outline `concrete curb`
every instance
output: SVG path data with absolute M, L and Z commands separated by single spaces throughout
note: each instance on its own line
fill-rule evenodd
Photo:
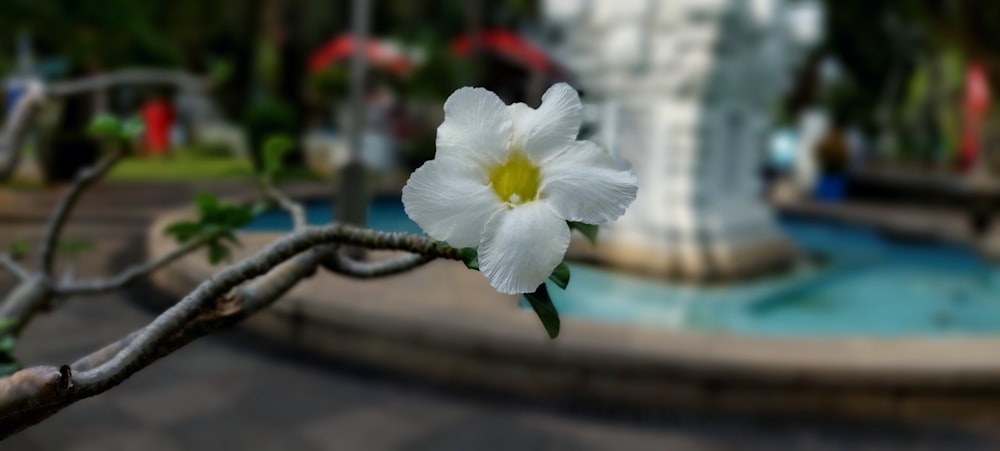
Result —
M 563 335 L 550 341 L 532 312 L 518 308 L 515 297 L 497 294 L 480 275 L 452 262 L 434 262 L 416 271 L 375 281 L 359 281 L 321 273 L 301 284 L 272 307 L 250 319 L 242 326 L 263 335 L 324 354 L 441 383 L 568 403 L 582 402 L 656 409 L 685 408 L 701 410 L 782 414 L 817 414 L 873 418 L 949 419 L 1000 415 L 1000 338 L 783 339 L 626 326 L 563 318 Z M 153 279 L 161 288 L 182 296 L 215 272 L 200 253 L 158 272 Z M 148 230 L 147 243 L 150 259 L 167 252 L 175 245 L 161 232 L 168 223 L 193 214 L 188 208 L 161 215 Z M 242 258 L 280 235 L 274 233 L 240 233 L 245 249 L 233 257 Z

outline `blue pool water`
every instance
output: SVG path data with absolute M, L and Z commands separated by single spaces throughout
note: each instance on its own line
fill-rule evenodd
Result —
M 719 332 L 779 336 L 860 336 L 957 335 L 1000 333 L 1000 269 L 963 248 L 948 245 L 894 240 L 862 227 L 811 220 L 782 218 L 781 225 L 802 249 L 823 257 L 824 264 L 804 265 L 785 274 L 763 280 L 713 287 L 683 286 L 638 277 L 573 263 L 571 284 L 567 290 L 550 289 L 553 300 L 562 315 L 612 322 Z M 419 228 L 405 216 L 398 198 L 376 200 L 369 212 L 369 225 L 379 230 L 421 233 Z M 289 229 L 290 220 L 283 212 L 268 212 L 248 227 L 257 230 Z M 327 223 L 332 214 L 328 203 L 309 204 L 308 215 L 311 223 Z
M 398 231 L 422 234 L 422 230 L 404 214 L 402 202 L 397 198 L 376 198 L 368 210 L 367 224 L 374 229 L 385 231 Z M 258 216 L 248 225 L 243 229 L 260 231 L 271 230 L 287 230 L 292 228 L 292 221 L 289 215 L 281 210 L 271 210 Z M 316 225 L 329 223 L 334 216 L 336 210 L 330 201 L 317 201 L 306 203 L 307 223 Z

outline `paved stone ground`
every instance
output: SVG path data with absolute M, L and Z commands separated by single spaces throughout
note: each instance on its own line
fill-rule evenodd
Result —
M 681 412 L 621 412 L 574 406 L 554 406 L 457 391 L 324 359 L 260 339 L 236 329 L 202 339 L 151 366 L 112 391 L 77 404 L 41 424 L 0 444 L 0 450 L 198 450 L 203 449 L 296 450 L 689 450 L 990 449 L 1000 446 L 991 424 L 966 428 L 839 422 L 807 418 L 777 419 L 692 414 Z M 21 341 L 18 354 L 25 364 L 57 364 L 72 360 L 148 322 L 165 295 L 145 284 L 112 295 L 71 300 L 33 323 Z M 188 185 L 101 185 L 88 195 L 67 235 L 95 239 L 99 247 L 76 261 L 80 276 L 106 274 L 142 257 L 141 236 L 150 218 L 160 209 L 190 200 L 194 189 Z M 52 192 L 0 192 L 0 242 L 38 235 L 47 206 L 55 199 Z M 213 190 L 224 193 L 253 188 L 214 185 Z M 0 291 L 11 287 L 11 278 L 0 274 Z

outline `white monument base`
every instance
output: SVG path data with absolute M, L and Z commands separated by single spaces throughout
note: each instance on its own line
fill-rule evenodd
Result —
M 769 273 L 797 262 L 798 254 L 775 221 L 772 209 L 763 200 L 760 163 L 774 108 L 792 81 L 793 69 L 815 38 L 818 6 L 808 1 L 763 0 L 659 1 L 636 0 L 546 0 L 546 15 L 563 38 L 555 49 L 560 60 L 575 72 L 586 105 L 585 122 L 594 140 L 630 163 L 640 183 L 637 198 L 623 217 L 603 228 L 597 248 L 583 242 L 571 246 L 571 255 L 666 278 L 699 281 L 731 280 Z

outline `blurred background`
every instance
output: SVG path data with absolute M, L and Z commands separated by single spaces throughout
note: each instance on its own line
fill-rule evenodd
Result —
M 879 343 L 904 343 L 907 355 L 943 374 L 1000 374 L 981 353 L 962 361 L 962 340 L 993 340 L 1000 331 L 1000 229 L 992 219 L 1000 203 L 1000 116 L 992 105 L 1000 77 L 1000 3 L 951 0 L 501 0 L 170 0 L 6 0 L 0 3 L 0 66 L 7 117 L 33 81 L 105 80 L 81 94 L 50 97 L 21 149 L 21 163 L 0 190 L 0 245 L 37 237 L 60 190 L 80 169 L 97 161 L 103 148 L 85 129 L 98 114 L 141 118 L 147 126 L 131 153 L 87 196 L 67 234 L 93 244 L 67 258 L 79 274 L 106 274 L 148 256 L 142 245 L 149 224 L 166 211 L 185 205 L 199 189 L 242 198 L 253 195 L 267 137 L 284 134 L 295 141 L 281 174 L 282 184 L 307 203 L 311 223 L 329 222 L 333 209 L 360 202 L 369 227 L 420 232 L 403 214 L 398 191 L 412 171 L 434 156 L 435 133 L 446 97 L 461 86 L 484 86 L 509 103 L 536 105 L 551 84 L 567 81 L 580 92 L 585 115 L 580 138 L 596 141 L 639 176 L 640 194 L 624 218 L 602 227 L 597 247 L 576 239 L 569 250 L 574 282 L 552 296 L 570 331 L 586 336 L 590 327 L 735 339 L 766 347 L 816 343 L 862 343 L 841 367 L 879 360 Z M 249 449 L 691 449 L 991 448 L 1000 411 L 980 405 L 914 425 L 899 400 L 920 389 L 879 388 L 872 397 L 889 399 L 888 415 L 775 415 L 766 408 L 714 409 L 596 404 L 568 397 L 510 397 L 466 383 L 459 389 L 412 374 L 322 355 L 302 346 L 237 330 L 198 342 L 111 392 L 80 404 L 8 442 L 15 449 L 207 449 L 237 443 Z M 148 321 L 172 297 L 148 283 L 91 303 L 68 303 L 30 327 L 15 353 L 25 363 L 50 363 L 80 355 Z M 274 210 L 247 227 L 247 233 L 286 230 L 291 221 Z M 926 344 L 953 343 L 955 360 L 938 364 Z M 707 377 L 690 382 L 709 392 L 726 383 Z M 974 390 L 994 397 L 1000 389 L 985 383 Z M 934 393 L 963 389 L 957 381 Z
M 685 8 L 716 10 L 723 1 L 669 3 L 636 1 L 610 7 L 601 2 L 532 0 L 491 2 L 372 2 L 363 24 L 352 24 L 351 2 L 263 1 L 255 2 L 69 2 L 5 2 L 1 66 L 6 74 L 7 108 L 17 99 L 19 81 L 33 77 L 62 80 L 132 68 L 171 68 L 211 79 L 203 93 L 185 92 L 175 86 L 120 86 L 60 104 L 47 125 L 64 130 L 98 112 L 149 115 L 162 103 L 169 112 L 167 149 L 148 149 L 151 155 L 204 151 L 250 156 L 266 133 L 285 133 L 303 137 L 300 157 L 305 161 L 309 140 L 336 139 L 346 128 L 350 60 L 355 46 L 354 27 L 361 25 L 366 36 L 365 98 L 385 120 L 378 124 L 394 142 L 393 164 L 414 167 L 433 155 L 433 136 L 443 99 L 457 87 L 473 84 L 491 88 L 506 101 L 536 104 L 542 91 L 556 81 L 572 81 L 585 94 L 604 90 L 577 82 L 600 70 L 591 61 L 664 65 L 681 44 L 651 38 L 665 33 L 634 17 L 649 10 L 645 20 L 673 27 Z M 793 134 L 807 109 L 821 110 L 828 125 L 820 127 L 845 143 L 844 156 L 830 149 L 824 159 L 842 158 L 851 168 L 942 175 L 991 170 L 990 143 L 994 121 L 990 115 L 991 81 L 995 81 L 992 23 L 997 15 L 986 5 L 941 1 L 906 1 L 883 5 L 844 3 L 835 7 L 816 1 L 747 1 L 745 15 L 773 15 L 755 19 L 772 34 L 787 34 L 786 51 L 798 53 L 782 72 L 781 95 L 765 112 L 779 129 Z M 573 53 L 599 36 L 611 39 L 594 54 L 630 48 L 616 56 Z M 782 151 L 763 165 L 780 173 Z M 58 180 L 59 170 L 45 166 L 44 174 Z M 638 21 L 626 28 L 617 22 Z

